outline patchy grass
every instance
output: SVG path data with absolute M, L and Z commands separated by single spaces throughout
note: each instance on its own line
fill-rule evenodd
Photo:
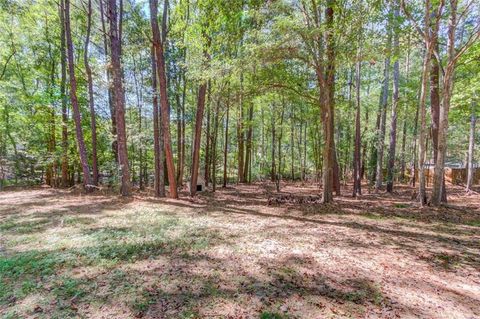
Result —
M 401 195 L 392 202 L 390 197 L 381 195 L 364 195 L 360 201 L 338 196 L 332 206 L 313 205 L 309 207 L 291 205 L 270 207 L 262 186 L 254 185 L 223 190 L 214 195 L 206 193 L 193 200 L 169 201 L 143 197 L 123 199 L 105 195 L 82 196 L 47 189 L 0 193 L 0 312 L 4 318 L 36 317 L 41 318 L 91 317 L 128 318 L 305 318 L 408 317 L 465 318 L 480 317 L 480 229 L 478 209 L 463 209 L 460 205 L 465 201 L 478 201 L 475 197 L 453 199 L 453 209 L 420 210 L 410 203 L 407 195 Z M 316 189 L 303 187 L 287 190 L 308 193 Z

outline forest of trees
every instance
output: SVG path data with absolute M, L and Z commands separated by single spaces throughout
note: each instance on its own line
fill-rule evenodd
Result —
M 451 164 L 467 169 L 466 189 L 471 191 L 476 166 L 475 146 L 480 140 L 476 120 L 480 107 L 480 2 L 473 0 L 166 0 L 36 0 L 0 0 L 0 189 L 8 186 L 42 184 L 63 188 L 82 183 L 88 193 L 101 186 L 111 187 L 127 197 L 135 189 L 153 188 L 156 196 L 177 198 L 185 185 L 194 197 L 200 179 L 212 190 L 230 184 L 270 180 L 280 189 L 282 180 L 319 183 L 323 203 L 331 202 L 348 183 L 353 183 L 353 196 L 375 191 L 394 192 L 399 184 L 409 184 L 417 189 L 413 197 L 421 204 L 439 205 L 448 198 L 443 169 Z

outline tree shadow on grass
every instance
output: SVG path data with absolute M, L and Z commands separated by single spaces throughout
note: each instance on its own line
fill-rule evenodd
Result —
M 368 232 L 381 235 L 381 238 L 388 240 L 393 244 L 404 249 L 409 254 L 416 255 L 420 251 L 432 244 L 434 248 L 442 248 L 450 250 L 459 251 L 458 260 L 458 265 L 467 265 L 477 269 L 480 267 L 480 241 L 474 237 L 470 239 L 452 237 L 439 234 L 433 234 L 430 232 L 405 230 L 398 228 L 391 228 L 387 225 L 383 226 L 376 224 L 351 221 L 335 221 L 324 218 L 320 219 L 314 217 L 318 216 L 302 216 L 286 213 L 280 214 L 264 212 L 258 210 L 242 208 L 227 201 L 217 201 L 215 208 L 205 204 L 203 212 L 219 212 L 223 214 L 233 214 L 289 221 L 318 225 L 325 225 L 339 227 L 344 227 L 356 230 Z M 191 207 L 187 204 L 178 202 L 172 202 L 171 205 L 182 207 Z M 438 261 L 431 259 L 426 259 L 434 266 L 438 266 Z M 450 267 L 444 267 L 444 270 L 455 270 Z M 289 227 L 291 226 L 282 225 L 278 227 Z M 215 217 L 213 214 L 209 216 Z

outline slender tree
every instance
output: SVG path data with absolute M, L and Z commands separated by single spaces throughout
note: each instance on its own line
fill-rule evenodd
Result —
M 353 173 L 354 183 L 353 192 L 353 196 L 361 195 L 361 182 L 362 178 L 361 173 L 361 134 L 361 121 L 360 117 L 361 109 L 361 98 L 360 94 L 361 92 L 360 88 L 361 84 L 361 56 L 360 41 L 357 55 L 356 68 L 355 84 L 356 88 L 356 104 L 355 127 L 355 134 L 354 157 L 354 169 Z
M 70 79 L 70 96 L 73 112 L 73 116 L 75 123 L 77 144 L 83 176 L 83 183 L 86 190 L 89 190 L 91 185 L 90 170 L 88 164 L 87 153 L 83 133 L 81 121 L 81 116 L 77 96 L 77 85 L 75 73 L 75 64 L 73 46 L 70 23 L 70 0 L 65 0 L 65 28 L 67 51 L 69 75 Z
M 158 92 L 157 79 L 156 66 L 155 55 L 153 45 L 151 48 L 151 57 L 152 79 L 152 93 L 153 115 L 154 141 L 154 182 L 155 196 L 160 197 L 165 197 L 165 188 L 163 172 L 164 168 L 162 140 L 161 132 L 160 127 L 160 113 L 158 101 Z
M 230 86 L 228 86 L 227 102 L 226 107 L 225 127 L 224 140 L 223 164 L 223 183 L 222 187 L 226 189 L 227 183 L 227 176 L 228 174 L 227 169 L 228 161 L 227 163 L 228 157 L 228 149 L 229 127 L 229 121 L 230 99 Z

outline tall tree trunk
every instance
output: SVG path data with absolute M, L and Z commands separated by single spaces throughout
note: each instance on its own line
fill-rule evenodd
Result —
M 304 130 L 303 151 L 303 155 L 302 174 L 302 178 L 301 176 L 302 181 L 306 181 L 306 173 L 307 155 L 307 123 L 305 123 Z
M 290 149 L 291 155 L 291 179 L 293 182 L 295 178 L 294 165 L 294 118 L 293 109 L 290 115 Z M 300 148 L 300 143 L 299 146 Z
M 87 11 L 87 30 L 85 42 L 84 53 L 84 60 L 85 68 L 87 76 L 88 94 L 90 112 L 91 124 L 92 146 L 92 172 L 93 176 L 92 181 L 93 185 L 98 185 L 99 175 L 98 163 L 97 148 L 97 138 L 96 119 L 94 102 L 93 85 L 92 73 L 88 58 L 88 53 L 90 38 L 91 31 L 92 9 L 92 5 L 91 0 L 88 0 Z
M 378 155 L 378 146 L 380 134 L 380 128 L 382 112 L 383 95 L 384 91 L 382 86 L 380 94 L 375 127 L 375 134 L 373 140 L 372 138 L 371 146 L 369 162 L 369 176 L 370 184 L 374 186 L 376 179 Z
M 435 165 L 438 154 L 438 144 L 439 126 L 440 104 L 440 96 L 439 92 L 440 84 L 440 67 L 439 63 L 436 59 L 434 54 L 432 54 L 431 59 L 430 84 L 430 101 L 431 123 L 432 149 L 433 147 L 433 161 Z M 433 50 L 436 50 L 438 52 L 439 45 L 438 44 L 438 30 L 434 34 L 432 31 L 432 42 Z M 446 203 L 447 201 L 445 179 L 443 179 L 442 186 L 442 202 Z
M 360 122 L 361 106 L 360 88 L 361 82 L 361 50 L 359 46 L 357 57 L 355 83 L 356 89 L 356 104 L 355 127 L 355 134 L 354 157 L 354 165 L 353 175 L 354 179 L 353 192 L 353 197 L 356 197 L 357 195 L 361 195 L 361 178 L 362 180 L 361 171 L 361 120 Z
M 207 109 L 206 126 L 206 134 L 205 140 L 206 138 L 205 149 L 205 159 L 204 174 L 205 186 L 207 187 L 209 183 L 209 175 L 210 161 L 211 163 L 210 156 L 210 148 L 211 134 L 210 129 L 211 125 L 211 117 L 210 96 L 210 89 L 208 89 Z M 203 112 L 202 114 L 201 124 L 203 127 Z M 197 113 L 198 111 L 198 103 L 197 105 Z
M 402 139 L 400 159 L 400 179 L 402 183 L 405 181 L 405 172 L 406 168 L 405 151 L 406 144 L 407 126 L 407 106 L 408 104 L 405 100 L 404 104 L 404 114 L 402 126 Z M 410 71 L 410 37 L 408 37 L 407 42 L 408 50 L 407 48 L 406 67 L 405 73 L 406 75 L 406 81 L 410 80 L 409 79 Z M 407 100 L 406 92 L 404 92 L 405 98 Z
M 226 188 L 227 184 L 227 179 L 228 151 L 229 126 L 229 119 L 230 99 L 230 88 L 228 91 L 226 110 L 225 130 L 224 137 L 224 143 L 223 174 L 223 188 Z
M 327 29 L 326 40 L 327 59 L 326 68 L 326 81 L 325 85 L 326 91 L 323 95 L 324 97 L 324 126 L 324 140 L 323 163 L 323 192 L 322 203 L 330 203 L 333 199 L 335 159 L 334 130 L 334 88 L 335 84 L 334 80 L 335 72 L 335 59 L 334 22 L 334 14 L 335 0 L 327 0 L 327 7 L 325 12 Z
M 441 204 L 444 193 L 444 169 L 447 147 L 448 117 L 450 106 L 450 102 L 453 91 L 455 71 L 455 67 L 459 56 L 455 47 L 456 41 L 456 33 L 458 24 L 457 17 L 457 0 L 449 0 L 450 6 L 448 29 L 447 56 L 448 63 L 443 78 L 443 84 L 442 97 L 440 105 L 438 132 L 438 149 L 435 164 L 432 193 L 430 203 L 435 206 L 439 206 Z M 479 34 L 477 29 L 477 39 Z
M 80 160 L 83 176 L 83 183 L 86 190 L 90 189 L 89 185 L 91 184 L 90 173 L 88 162 L 81 121 L 81 117 L 77 97 L 77 86 L 74 63 L 74 55 L 70 23 L 70 0 L 65 0 L 65 28 L 67 49 L 68 65 L 70 80 L 70 95 L 73 111 L 73 115 L 75 123 L 77 143 Z
M 411 148 L 412 155 L 412 159 L 410 165 L 410 180 L 409 182 L 410 186 L 415 187 L 416 182 L 417 166 L 416 168 L 418 161 L 417 150 L 418 128 L 419 117 L 420 103 L 416 105 L 416 109 L 415 113 L 414 124 L 412 140 L 412 150 Z
M 476 119 L 475 104 L 476 103 L 472 102 L 471 107 L 470 125 L 469 144 L 468 150 L 467 175 L 467 179 L 466 188 L 467 192 L 471 191 L 472 189 L 474 174 L 474 167 L 473 163 L 474 155 L 475 130 L 476 124 Z
M 124 197 L 130 195 L 130 173 L 128 159 L 127 142 L 125 120 L 125 98 L 124 94 L 122 70 L 120 54 L 121 54 L 121 22 L 118 21 L 116 0 L 109 0 L 108 12 L 108 16 L 110 24 L 110 43 L 112 82 L 114 95 L 117 132 L 117 147 L 120 176 L 121 176 L 121 193 Z
M 159 80 L 161 113 L 162 124 L 162 128 L 164 139 L 164 146 L 170 193 L 170 197 L 174 198 L 178 198 L 177 186 L 176 185 L 175 170 L 171 145 L 171 139 L 169 127 L 169 104 L 167 92 L 167 84 L 164 53 L 162 41 L 160 37 L 160 32 L 157 19 L 158 11 L 158 0 L 150 0 L 150 5 L 151 25 L 153 37 L 153 45 L 155 50 L 157 71 L 157 75 Z
M 382 94 L 381 112 L 378 138 L 377 145 L 376 177 L 375 182 L 375 190 L 379 190 L 381 188 L 383 180 L 383 159 L 385 139 L 386 125 L 386 115 L 388 103 L 389 84 L 390 78 L 390 56 L 388 51 L 385 59 L 383 91 Z M 391 39 L 390 29 L 387 42 L 387 46 L 390 47 Z M 390 23 L 388 28 L 391 29 Z
M 420 97 L 419 107 L 420 121 L 420 130 L 418 148 L 419 148 L 418 163 L 419 190 L 418 197 L 421 206 L 426 205 L 426 192 L 425 177 L 424 168 L 425 156 L 426 152 L 425 150 L 426 128 L 426 100 L 428 85 L 428 80 L 430 69 L 430 64 L 431 52 L 429 48 L 430 44 L 428 43 L 425 53 L 422 70 L 422 77 Z
M 243 180 L 248 182 L 249 178 L 249 174 L 251 173 L 251 168 L 250 164 L 251 164 L 252 147 L 253 127 L 253 103 L 251 103 L 249 108 L 248 121 L 248 128 L 246 142 L 246 152 L 245 156 L 244 175 Z
M 212 168 L 211 172 L 212 184 L 212 192 L 216 192 L 216 186 L 217 158 L 217 143 L 218 137 L 219 117 L 220 109 L 219 111 L 220 102 L 220 98 L 217 102 L 215 110 L 214 125 L 213 137 L 212 142 Z
M 197 189 L 197 184 L 199 164 L 201 141 L 201 137 L 203 122 L 203 117 L 205 105 L 205 100 L 207 88 L 207 82 L 202 82 L 199 88 L 197 104 L 196 118 L 195 125 L 195 132 L 193 148 L 192 163 L 192 167 L 190 187 L 190 194 L 192 197 L 195 196 Z M 207 138 L 208 141 L 208 135 Z
M 182 94 L 181 113 L 181 154 L 179 162 L 178 178 L 177 178 L 179 185 L 183 185 L 183 178 L 185 163 L 185 132 L 186 126 L 185 115 L 185 111 L 186 89 L 186 81 L 185 74 L 184 72 L 183 79 L 183 90 Z
M 275 107 L 273 104 L 272 109 L 271 121 L 272 129 L 272 139 L 271 158 L 271 181 L 274 182 L 276 181 L 276 171 L 275 152 L 276 130 L 275 126 L 276 126 L 274 113 Z
M 282 147 L 283 129 L 284 117 L 286 105 L 284 98 L 283 96 L 282 98 L 282 108 L 280 120 L 280 131 L 278 137 L 278 167 L 277 169 L 275 183 L 276 181 L 276 188 L 277 192 L 280 192 L 280 184 L 281 182 L 283 169 L 282 168 L 283 161 L 282 160 Z
M 62 155 L 61 172 L 62 186 L 66 188 L 69 184 L 68 167 L 68 111 L 67 107 L 66 84 L 66 67 L 67 59 L 66 55 L 65 32 L 65 15 L 64 0 L 60 0 L 59 14 L 60 16 L 60 36 L 61 44 L 60 48 L 61 60 L 61 72 L 60 93 L 61 97 L 62 119 Z
M 387 168 L 387 184 L 386 186 L 387 192 L 392 193 L 393 191 L 394 168 L 395 164 L 396 145 L 397 127 L 397 110 L 399 102 L 399 80 L 400 78 L 399 61 L 398 57 L 399 53 L 399 31 L 395 28 L 394 33 L 393 48 L 396 58 L 393 67 L 393 98 L 391 118 L 390 140 L 389 149 L 388 163 Z M 393 5 L 394 7 L 394 14 L 395 26 L 398 20 L 399 14 L 399 7 L 398 0 L 396 0 Z
M 47 126 L 48 138 L 48 142 L 47 149 L 49 154 L 50 162 L 47 166 L 46 178 L 47 184 L 53 187 L 57 187 L 56 178 L 57 158 L 55 153 L 56 147 L 56 122 L 55 124 L 56 115 L 55 106 L 53 101 L 50 106 L 48 111 L 49 115 L 49 122 Z M 48 44 L 48 53 L 49 59 L 47 67 L 51 68 L 50 69 L 50 78 L 47 84 L 47 90 L 52 102 L 54 99 L 55 76 L 56 72 L 56 61 L 52 51 L 52 43 L 50 40 L 50 35 L 48 25 L 48 18 L 45 18 L 45 39 Z
M 133 69 L 133 74 L 135 90 L 136 99 L 138 116 L 138 133 L 141 134 L 142 132 L 142 109 L 141 92 L 141 88 L 143 83 L 139 83 L 137 76 L 138 69 L 137 68 L 137 62 L 135 56 L 136 55 L 132 55 Z M 143 142 L 141 138 L 138 147 L 138 169 L 139 187 L 140 191 L 144 189 L 143 176 L 144 175 L 143 170 Z M 132 168 L 135 166 L 132 162 Z
M 238 156 L 238 182 L 243 184 L 244 180 L 243 178 L 244 176 L 244 124 L 243 119 L 244 121 L 243 108 L 243 73 L 240 73 L 240 81 L 239 104 L 238 114 L 237 127 L 237 134 Z
M 154 181 L 155 197 L 165 197 L 165 192 L 164 173 L 163 175 L 164 168 L 163 153 L 162 140 L 162 136 L 160 128 L 161 124 L 160 119 L 160 113 L 158 101 L 158 92 L 156 66 L 155 54 L 153 46 L 151 48 L 151 57 L 152 79 L 152 93 L 153 115 L 154 141 L 154 161 L 155 165 L 154 172 Z

